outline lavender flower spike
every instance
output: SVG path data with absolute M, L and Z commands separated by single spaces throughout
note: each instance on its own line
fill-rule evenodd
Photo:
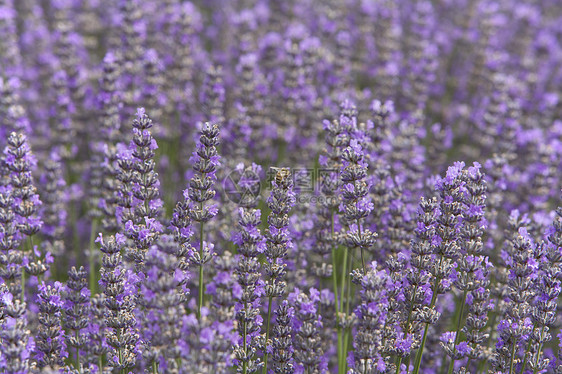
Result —
M 145 112 L 144 108 L 138 108 L 137 117 L 133 122 L 133 137 L 130 147 L 132 151 L 133 171 L 131 181 L 133 185 L 131 192 L 133 198 L 131 208 L 133 213 L 125 224 L 125 235 L 134 242 L 134 248 L 127 248 L 125 254 L 127 260 L 132 261 L 140 267 L 144 266 L 144 258 L 147 251 L 158 239 L 164 229 L 158 220 L 163 203 L 159 198 L 159 184 L 158 175 L 155 171 L 155 151 L 158 147 L 156 141 L 152 136 L 151 130 L 153 126 L 152 121 Z
M 265 240 L 258 227 L 261 222 L 261 212 L 256 209 L 249 209 L 239 208 L 239 220 L 240 230 L 233 239 L 237 245 L 240 257 L 236 271 L 238 282 L 242 290 L 236 306 L 236 317 L 239 323 L 238 327 L 241 341 L 235 348 L 234 352 L 239 363 L 238 371 L 245 374 L 257 372 L 263 364 L 257 355 L 259 335 L 263 320 L 259 310 L 261 296 L 264 292 L 263 283 L 260 279 L 260 264 L 257 256 L 265 251 Z
M 340 176 L 342 183 L 341 189 L 344 204 L 343 215 L 350 226 L 346 239 L 346 243 L 349 249 L 359 248 L 360 250 L 363 273 L 366 273 L 365 254 L 364 252 L 370 249 L 374 244 L 377 234 L 364 227 L 362 220 L 369 215 L 374 208 L 373 204 L 370 200 L 369 193 L 370 185 L 364 180 L 367 174 L 367 165 L 364 159 L 363 149 L 358 140 L 352 139 L 349 146 L 343 151 L 342 158 L 342 168 Z
M 201 129 L 200 141 L 197 143 L 196 150 L 190 159 L 194 170 L 197 174 L 190 180 L 188 189 L 184 190 L 183 194 L 189 209 L 187 211 L 191 220 L 199 223 L 199 247 L 198 251 L 193 250 L 188 253 L 189 260 L 192 265 L 199 267 L 199 293 L 197 313 L 199 319 L 201 316 L 201 309 L 203 305 L 204 285 L 204 277 L 203 266 L 213 258 L 213 245 L 205 241 L 205 235 L 204 228 L 205 224 L 213 218 L 218 212 L 216 205 L 209 205 L 206 203 L 215 197 L 216 192 L 213 187 L 220 158 L 218 154 L 217 147 L 219 143 L 219 128 L 217 124 L 213 124 L 206 122 Z
M 101 234 L 96 241 L 101 245 L 101 250 L 104 254 L 102 261 L 101 277 L 100 284 L 105 295 L 105 324 L 108 329 L 105 330 L 107 342 L 111 348 L 108 359 L 108 365 L 119 370 L 128 369 L 135 366 L 138 353 L 139 335 L 135 328 L 136 322 L 134 311 L 135 303 L 136 287 L 131 285 L 129 278 L 131 274 L 124 269 L 120 252 L 126 240 L 124 236 L 119 233 L 105 241 Z
M 285 299 L 276 310 L 276 324 L 273 329 L 272 352 L 272 367 L 274 373 L 285 374 L 292 374 L 294 371 L 294 366 L 292 358 L 293 354 L 292 337 L 292 329 L 290 324 L 292 316 L 294 315 L 294 310 Z
M 20 298 L 15 297 L 5 288 L 3 283 L 0 283 L 0 316 L 0 339 L 2 342 L 0 353 L 0 369 L 2 373 L 11 374 L 27 374 L 34 366 L 30 361 L 31 352 L 34 347 L 33 341 L 30 337 L 26 312 L 26 304 L 21 302 Z
M 64 360 L 68 357 L 68 353 L 66 344 L 64 331 L 61 325 L 61 318 L 64 301 L 61 296 L 61 292 L 63 287 L 60 282 L 55 282 L 53 286 L 47 285 L 43 282 L 39 287 L 39 316 L 40 328 L 36 342 L 36 358 L 41 368 L 49 366 L 53 369 L 63 364 Z
M 489 286 L 490 263 L 488 257 L 482 256 L 483 246 L 482 238 L 485 227 L 484 217 L 487 185 L 479 163 L 475 162 L 472 166 L 462 172 L 460 177 L 464 182 L 465 189 L 462 214 L 463 224 L 460 230 L 460 247 L 462 255 L 458 262 L 457 275 L 455 285 L 462 293 L 460 310 L 457 323 L 457 329 L 451 344 L 444 344 L 445 351 L 451 358 L 448 372 L 452 374 L 455 361 L 467 356 L 469 360 L 481 358 L 484 354 L 482 344 L 488 335 L 481 331 L 486 325 L 489 306 L 488 298 L 490 293 Z M 465 326 L 461 329 L 463 321 L 463 313 L 468 296 L 471 301 L 466 318 Z M 461 330 L 466 334 L 466 343 L 461 343 Z
M 8 144 L 4 152 L 4 158 L 2 164 L 2 173 L 8 177 L 9 183 L 12 187 L 14 222 L 16 226 L 17 233 L 14 237 L 21 242 L 26 236 L 29 240 L 27 264 L 22 269 L 22 276 L 21 280 L 22 286 L 21 295 L 23 304 L 25 296 L 25 277 L 26 273 L 31 275 L 38 276 L 45 273 L 48 269 L 49 255 L 44 260 L 40 258 L 40 253 L 36 251 L 31 237 L 36 234 L 41 228 L 43 223 L 39 218 L 37 212 L 40 205 L 42 204 L 33 182 L 32 169 L 36 164 L 36 160 L 31 151 L 25 135 L 12 132 L 8 138 Z
M 459 250 L 457 227 L 458 218 L 461 214 L 462 204 L 461 186 L 463 182 L 460 178 L 461 172 L 464 167 L 464 162 L 456 162 L 454 165 L 449 167 L 445 177 L 437 181 L 436 188 L 440 195 L 440 202 L 439 206 L 440 214 L 437 218 L 436 227 L 437 241 L 433 248 L 437 261 L 431 264 L 429 270 L 432 274 L 431 285 L 432 296 L 429 309 L 435 309 L 437 299 L 439 294 L 443 294 L 449 290 L 451 286 L 450 277 L 451 273 L 455 266 L 455 261 L 458 256 Z M 420 369 L 423 352 L 427 338 L 429 325 L 437 322 L 438 314 L 435 318 L 425 321 L 425 325 L 421 345 L 417 352 L 414 367 L 414 373 L 418 374 Z
M 272 182 L 273 189 L 267 203 L 272 212 L 268 218 L 269 229 L 266 233 L 266 249 L 265 253 L 267 261 L 265 268 L 265 272 L 268 277 L 265 287 L 265 294 L 268 299 L 268 308 L 266 334 L 266 345 L 270 344 L 269 340 L 271 312 L 273 298 L 285 295 L 287 285 L 284 280 L 286 269 L 286 264 L 282 263 L 284 258 L 293 244 L 289 236 L 289 219 L 288 214 L 296 201 L 295 193 L 293 191 L 293 179 L 290 170 L 285 168 L 281 168 L 276 171 L 274 179 Z M 264 359 L 264 373 L 267 373 L 267 363 L 268 353 L 267 348 Z
M 65 301 L 63 309 L 64 315 L 63 326 L 68 329 L 69 333 L 67 337 L 67 346 L 75 348 L 76 358 L 76 370 L 82 370 L 84 356 L 81 357 L 81 351 L 86 351 L 88 347 L 89 339 L 87 332 L 87 328 L 89 324 L 89 319 L 90 305 L 89 300 L 90 292 L 86 278 L 87 274 L 83 266 L 78 269 L 73 266 L 68 273 L 68 279 L 63 296 Z

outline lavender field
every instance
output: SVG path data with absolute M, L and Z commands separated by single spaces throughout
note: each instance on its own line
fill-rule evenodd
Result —
M 113 0 L 0 0 L 0 343 L 0 373 L 183 374 L 259 373 L 342 374 L 562 373 L 562 4 L 561 0 Z

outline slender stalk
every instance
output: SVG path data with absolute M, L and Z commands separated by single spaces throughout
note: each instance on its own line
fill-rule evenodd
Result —
M 343 355 L 343 373 L 345 374 L 347 371 L 347 361 L 346 359 L 351 339 L 351 330 L 350 328 L 346 328 L 344 333 L 343 344 L 344 348 Z
M 243 340 L 244 360 L 242 370 L 243 370 L 243 374 L 247 374 L 247 353 L 248 355 L 247 348 L 247 324 L 246 320 L 244 320 L 243 325 L 244 325 L 243 332 Z M 247 307 L 248 305 L 246 301 L 244 304 L 244 310 L 247 311 Z
M 486 347 L 489 348 L 491 342 L 494 337 L 494 331 L 493 327 L 495 324 L 498 314 L 499 307 L 499 303 L 496 303 L 494 311 L 491 316 L 489 326 L 492 326 L 492 328 L 490 332 L 490 335 L 487 342 Z M 488 363 L 488 360 L 481 360 L 478 364 L 478 372 L 486 372 L 487 367 Z
M 204 274 L 203 265 L 204 264 L 200 263 L 199 268 L 199 284 L 198 311 L 197 313 L 199 321 L 201 318 L 201 311 L 203 303 L 204 289 Z M 204 225 L 201 221 L 200 228 L 200 248 L 199 252 L 200 256 L 200 262 L 203 256 L 203 239 Z
M 203 303 L 204 284 L 203 283 L 204 274 L 202 265 L 200 265 L 199 268 L 199 286 L 198 301 L 198 305 L 197 316 L 200 321 L 201 318 L 201 311 Z
M 512 345 L 510 361 L 510 367 L 509 374 L 513 374 L 514 366 L 514 362 L 516 346 L 516 341 L 514 341 Z
M 349 314 L 351 299 L 351 292 L 352 284 L 350 279 L 351 277 L 350 273 L 353 266 L 353 262 L 352 260 L 347 264 L 350 266 L 346 269 L 346 273 L 342 279 L 348 278 L 348 286 L 346 290 L 345 311 L 345 315 L 348 316 Z M 347 370 L 347 363 L 346 359 L 347 355 L 347 341 L 351 332 L 350 329 L 350 325 L 344 329 L 344 335 L 342 345 L 342 366 L 343 370 L 342 373 L 345 373 Z
M 25 301 L 25 269 L 22 265 L 21 285 L 21 303 L 23 304 Z
M 411 358 L 410 354 L 409 356 L 407 356 L 405 361 L 404 362 L 405 367 L 408 368 L 409 368 L 411 359 Z
M 366 267 L 364 257 L 364 250 L 362 245 L 360 248 L 360 253 L 362 266 L 363 270 L 363 274 L 366 274 Z M 359 219 L 357 219 L 356 222 L 357 223 L 359 242 L 363 241 L 362 240 L 362 237 L 361 224 Z
M 337 340 L 337 348 L 338 366 L 338 370 L 339 372 L 342 360 L 342 342 L 343 344 L 342 335 L 342 331 L 339 320 L 339 308 L 337 308 L 336 315 L 336 320 Z M 337 304 L 337 298 L 336 300 L 336 306 Z
M 528 360 L 527 359 L 527 354 L 529 351 L 531 347 L 532 341 L 530 338 L 529 341 L 525 350 L 524 355 L 524 359 L 521 367 L 520 374 L 523 374 Z M 533 325 L 533 332 L 535 328 L 535 325 Z
M 332 275 L 334 291 L 335 301 L 337 311 L 339 311 L 338 295 L 337 288 L 337 282 L 336 259 L 336 246 L 334 245 L 335 241 L 335 215 L 333 211 L 331 214 L 331 230 L 332 258 L 332 262 L 333 268 Z
M 270 329 L 271 313 L 273 296 L 269 296 L 268 303 L 268 310 L 267 321 L 266 336 L 265 343 L 266 347 L 266 351 L 264 355 L 264 361 L 263 374 L 267 374 L 268 355 L 267 348 L 270 333 Z
M 345 301 L 344 294 L 346 281 L 347 277 L 346 275 L 347 265 L 348 249 L 344 248 L 343 260 L 342 271 L 341 294 L 340 303 L 341 303 L 340 308 L 340 312 L 343 313 L 344 307 L 344 299 Z M 339 368 L 338 372 L 341 374 L 344 373 L 345 368 L 344 367 L 344 362 L 345 360 L 343 355 L 344 349 L 343 343 L 345 339 L 341 338 L 339 342 L 339 349 L 341 353 L 341 358 L 344 358 L 338 362 Z
M 460 338 L 460 328 L 463 317 L 464 307 L 466 302 L 467 290 L 464 290 L 463 295 L 461 300 L 460 311 L 458 318 L 454 343 L 453 352 L 449 366 L 448 370 L 448 374 L 452 374 L 454 367 L 455 358 L 454 357 L 456 353 L 456 347 L 459 342 Z
M 122 360 L 122 349 L 120 346 L 118 350 L 119 361 L 119 365 L 121 365 L 123 361 Z M 122 340 L 121 339 L 121 329 L 118 329 L 117 333 L 118 341 Z M 121 374 L 125 374 L 125 369 L 123 368 L 119 371 L 121 371 Z
M 340 374 L 345 374 L 347 367 L 345 360 L 346 352 L 346 346 L 348 331 L 347 327 L 343 332 L 342 347 L 342 359 L 340 365 Z
M 152 373 L 154 374 L 158 374 L 158 365 L 155 359 L 152 364 Z
M 21 281 L 21 303 L 23 304 L 25 301 L 25 282 L 26 276 L 25 278 L 26 273 L 25 266 L 22 265 L 21 270 L 22 270 Z M 29 241 L 29 253 L 32 254 L 34 253 L 33 248 L 33 240 L 31 236 L 28 237 Z M 25 242 L 21 244 L 23 249 L 25 249 Z M 40 280 L 41 279 L 37 280 L 40 281 Z
M 400 373 L 400 369 L 402 360 L 402 357 L 398 357 L 397 359 L 396 366 L 396 370 L 395 374 L 399 374 Z
M 348 282 L 348 286 L 346 290 L 346 303 L 345 301 L 346 307 L 346 314 L 348 315 L 349 313 L 351 301 L 351 287 L 352 289 L 353 285 L 351 282 L 351 271 L 353 267 L 353 259 L 350 259 L 352 260 L 348 262 L 348 268 L 346 273 L 346 277 L 348 278 L 347 284 Z
M 347 274 L 346 276 L 347 264 L 348 250 L 346 247 L 344 250 L 342 270 L 342 275 L 341 292 L 341 296 L 340 303 L 341 301 L 340 310 L 342 310 L 343 312 L 344 295 L 345 286 L 346 282 Z
M 361 260 L 363 269 L 363 273 L 366 274 L 366 269 L 364 257 L 364 251 L 363 247 L 361 247 L 360 252 L 361 256 Z
M 94 248 L 95 238 L 95 234 L 97 227 L 97 219 L 92 220 L 91 228 L 89 246 L 89 284 L 90 294 L 93 298 L 96 294 L 97 287 L 96 276 L 95 252 Z
M 421 345 L 416 356 L 415 364 L 414 365 L 414 369 L 413 374 L 418 374 L 420 368 L 423 352 L 424 347 L 426 342 L 429 324 L 427 323 L 426 322 L 425 326 Z
M 407 322 L 405 326 L 406 328 L 406 332 L 409 332 L 411 319 L 412 314 L 414 305 L 413 306 L 413 302 L 411 302 L 407 319 Z M 399 357 L 398 360 L 396 367 L 396 374 L 399 374 L 400 370 L 400 366 L 402 362 L 402 357 Z M 416 286 L 412 294 L 416 294 L 417 290 L 417 286 Z
M 335 236 L 334 211 L 331 214 L 331 222 L 332 254 L 332 273 L 333 289 L 335 298 L 336 314 L 336 326 L 338 343 L 337 347 L 338 363 L 338 370 L 341 360 L 342 362 L 342 352 L 341 348 L 342 342 L 342 334 L 340 325 L 339 320 L 340 307 L 338 297 L 337 278 L 336 255 Z
M 400 369 L 402 361 L 402 357 L 398 357 L 398 360 L 396 364 L 396 369 L 395 374 L 399 374 L 400 373 Z
M 338 362 L 338 366 L 341 361 L 341 356 L 342 352 L 341 350 L 342 338 L 342 334 L 340 325 L 339 320 L 339 315 L 340 311 L 338 298 L 337 285 L 336 270 L 335 255 L 335 251 L 336 250 L 332 249 L 332 259 L 333 269 L 332 273 L 334 293 L 335 297 L 336 313 L 336 327 L 338 343 L 337 348 Z
M 533 370 L 533 374 L 537 374 L 538 365 L 543 346 L 543 343 L 541 342 L 538 349 L 535 358 L 536 356 L 535 364 L 536 364 L 534 369 Z M 542 337 L 544 333 L 544 330 L 545 326 L 543 326 L 542 325 L 540 334 L 541 340 L 543 339 Z
M 76 370 L 80 371 L 80 348 L 78 347 L 76 347 Z M 77 329 L 75 332 L 75 337 L 78 342 L 78 340 L 79 336 L 78 331 Z
M 429 323 L 425 323 L 424 332 L 421 345 L 417 352 L 415 361 L 413 374 L 418 374 L 420 368 L 424 347 L 427 339 L 427 335 Z M 442 278 L 436 277 L 434 282 L 432 298 L 429 308 L 432 309 L 435 305 L 437 298 L 437 291 L 439 283 Z M 443 257 L 441 254 L 439 262 L 439 267 L 441 267 L 443 259 Z
M 364 257 L 364 251 L 363 246 L 361 246 L 360 251 L 362 266 L 363 270 L 363 274 L 366 274 L 366 267 Z M 358 234 L 359 238 L 359 242 L 363 241 L 362 240 L 362 236 L 360 220 L 358 218 L 357 220 Z

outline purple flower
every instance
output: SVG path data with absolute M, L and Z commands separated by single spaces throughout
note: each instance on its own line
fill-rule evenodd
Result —
M 153 126 L 152 120 L 147 116 L 144 108 L 137 108 L 137 117 L 133 122 L 133 136 L 129 148 L 131 152 L 132 159 L 121 158 L 120 165 L 122 171 L 120 175 L 121 185 L 121 198 L 119 203 L 125 210 L 126 214 L 122 217 L 125 228 L 124 234 L 134 242 L 134 246 L 126 251 L 125 259 L 135 263 L 142 269 L 145 254 L 163 231 L 162 225 L 154 220 L 159 217 L 162 204 L 159 200 L 159 188 L 158 174 L 154 171 L 155 142 L 150 130 Z
M 239 208 L 239 222 L 240 230 L 236 242 L 240 256 L 235 272 L 238 277 L 239 292 L 233 296 L 238 302 L 239 307 L 236 313 L 239 325 L 238 329 L 239 335 L 239 340 L 235 349 L 238 367 L 258 368 L 261 364 L 261 360 L 256 354 L 259 348 L 257 338 L 261 330 L 262 319 L 256 304 L 260 305 L 260 297 L 263 293 L 263 283 L 260 279 L 260 264 L 258 260 L 258 255 L 264 252 L 266 246 L 264 238 L 257 227 L 261 222 L 261 210 Z
M 294 343 L 294 351 L 295 369 L 305 371 L 319 371 L 323 353 L 320 337 L 320 329 L 323 327 L 321 317 L 318 313 L 318 290 L 311 288 L 308 295 L 297 289 L 289 295 L 288 299 L 295 311 L 292 323 L 295 332 Z
M 139 337 L 136 327 L 136 319 L 134 314 L 135 298 L 138 285 L 129 283 L 133 277 L 127 276 L 127 272 L 123 267 L 122 259 L 120 254 L 122 243 L 113 236 L 106 240 L 100 234 L 99 241 L 104 257 L 102 264 L 100 284 L 104 292 L 106 312 L 104 321 L 106 329 L 104 332 L 107 343 L 110 347 L 108 364 L 113 367 L 119 369 L 131 368 L 135 365 L 138 352 L 136 347 Z M 127 339 L 131 344 L 124 347 L 120 344 L 120 339 Z
M 66 346 L 65 335 L 60 322 L 63 306 L 63 300 L 61 296 L 62 284 L 56 281 L 53 285 L 47 285 L 43 282 L 39 287 L 39 310 L 40 330 L 36 339 L 35 354 L 40 367 L 50 366 L 52 368 L 63 364 L 64 359 L 68 357 L 67 344 Z

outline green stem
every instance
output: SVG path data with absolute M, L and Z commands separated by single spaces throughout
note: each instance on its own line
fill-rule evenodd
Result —
M 23 304 L 25 301 L 25 282 L 26 276 L 25 278 L 26 272 L 25 267 L 23 264 L 21 268 L 22 269 L 21 282 L 21 303 Z M 35 256 L 34 254 L 33 241 L 32 236 L 28 236 L 29 248 L 29 252 L 31 256 Z M 25 243 L 26 242 L 22 243 L 22 249 L 25 250 Z M 38 277 L 38 282 L 40 282 L 40 280 Z
M 343 311 L 344 295 L 345 286 L 347 277 L 346 271 L 347 269 L 347 264 L 348 250 L 346 247 L 344 250 L 342 270 L 342 275 L 341 292 L 341 296 L 340 303 L 341 301 L 340 310 Z
M 363 274 L 366 274 L 366 269 L 364 257 L 364 250 L 362 246 L 360 249 L 361 260 L 363 269 Z
M 540 358 L 543 346 L 543 343 L 541 342 L 538 349 L 535 357 L 536 357 L 534 368 L 533 370 L 533 374 L 535 374 L 537 373 L 538 365 Z M 543 337 L 545 326 L 542 326 L 541 329 L 540 334 L 540 338 L 542 342 L 543 338 Z
M 243 370 L 243 374 L 247 374 L 247 353 L 248 355 L 247 348 L 247 324 L 245 320 L 243 322 L 244 327 L 243 330 L 243 342 L 244 358 L 242 370 Z M 247 302 L 245 302 L 244 305 L 244 310 L 247 311 Z
M 332 262 L 332 273 L 333 289 L 335 298 L 336 314 L 336 327 L 338 343 L 337 347 L 338 365 L 338 369 L 342 358 L 341 356 L 342 354 L 341 346 L 342 342 L 342 334 L 339 321 L 339 316 L 340 310 L 338 294 L 337 282 L 336 257 L 335 236 L 334 211 L 331 214 L 331 226 Z
M 338 343 L 337 347 L 338 365 L 338 373 L 341 373 L 342 359 L 342 351 L 343 339 L 341 327 L 338 324 L 337 329 L 337 333 Z
M 273 296 L 269 296 L 268 301 L 268 310 L 267 321 L 266 336 L 265 343 L 266 347 L 266 351 L 264 355 L 264 363 L 263 374 L 267 374 L 268 354 L 267 350 L 267 346 L 269 338 L 270 333 L 270 329 L 271 313 Z
M 80 370 L 80 349 L 77 345 L 76 350 L 76 368 L 79 372 Z M 78 330 L 76 330 L 75 332 L 75 336 L 77 343 L 79 337 Z
M 343 332 L 342 347 L 342 359 L 340 363 L 340 372 L 341 374 L 345 374 L 347 367 L 347 365 L 345 361 L 346 347 L 347 340 L 348 330 L 346 327 Z
M 425 323 L 424 332 L 422 342 L 420 347 L 417 352 L 415 361 L 413 374 L 418 374 L 420 369 L 423 352 L 427 338 L 427 334 L 429 325 L 429 323 Z M 430 304 L 429 309 L 432 309 L 435 305 L 437 298 L 437 292 L 439 284 L 441 278 L 436 276 L 433 288 L 432 299 Z M 443 259 L 442 254 L 440 257 L 438 268 L 441 268 Z
M 366 269 L 364 257 L 364 250 L 362 245 L 360 248 L 361 261 L 362 263 L 363 272 L 364 276 L 366 273 Z M 358 218 L 357 220 L 358 234 L 359 238 L 359 242 L 363 241 L 362 240 L 362 236 L 360 220 Z
M 122 354 L 122 349 L 120 346 L 118 349 L 119 365 L 122 365 L 123 361 Z M 120 341 L 121 339 L 121 329 L 118 329 L 117 332 L 117 340 Z M 121 369 L 121 374 L 125 374 L 125 368 Z
M 204 286 L 203 281 L 204 276 L 203 265 L 199 265 L 199 282 L 198 299 L 198 303 L 197 316 L 200 321 L 201 319 L 201 312 L 203 301 Z
M 99 374 L 103 374 L 103 356 L 100 355 L 98 359 L 98 366 Z
M 427 322 L 425 325 L 423 337 L 421 345 L 416 356 L 414 368 L 413 374 L 418 374 L 420 368 L 423 352 L 424 347 L 426 342 L 429 324 Z
M 454 367 L 455 357 L 454 359 L 456 352 L 456 347 L 460 340 L 460 328 L 463 317 L 464 307 L 466 302 L 467 290 L 464 290 L 463 295 L 461 301 L 460 312 L 458 318 L 456 329 L 455 339 L 454 341 L 453 352 L 449 366 L 448 370 L 448 374 L 452 374 Z
M 414 307 L 414 303 L 410 301 L 410 305 L 406 326 L 405 324 L 406 332 L 409 332 L 410 328 L 411 317 Z M 402 357 L 399 357 L 398 360 L 396 367 L 396 374 L 399 374 L 400 370 L 400 366 L 402 362 Z M 411 295 L 415 295 L 417 292 L 417 286 L 415 286 L 414 290 Z
M 152 373 L 154 374 L 158 374 L 158 365 L 155 359 L 152 364 Z
M 402 361 L 402 357 L 398 357 L 398 360 L 396 364 L 396 370 L 395 374 L 399 374 L 400 373 L 400 369 Z
M 93 297 L 96 295 L 97 286 L 96 277 L 95 251 L 94 248 L 95 238 L 95 234 L 97 226 L 97 218 L 92 221 L 91 227 L 89 247 L 89 282 L 90 296 Z
M 489 326 L 492 326 L 492 328 L 490 332 L 490 335 L 487 342 L 486 347 L 489 348 L 491 342 L 494 337 L 493 335 L 494 331 L 493 326 L 494 326 L 498 315 L 499 307 L 499 302 L 496 302 L 496 304 L 493 312 L 490 318 L 490 321 Z M 487 371 L 488 360 L 480 360 L 482 361 L 478 363 L 478 372 L 482 372 L 483 373 Z
M 347 371 L 347 359 L 346 361 L 347 355 L 347 350 L 349 346 L 349 340 L 351 336 L 351 327 L 347 327 L 349 328 L 345 329 L 345 332 L 343 340 L 344 340 L 343 345 L 344 343 L 343 360 L 344 364 L 343 365 L 344 373 L 348 372 Z
M 529 350 L 531 347 L 532 340 L 530 338 L 529 341 L 525 350 L 524 355 L 524 359 L 521 367 L 520 374 L 523 374 L 527 363 L 527 354 L 529 351 Z M 534 326 L 533 329 L 534 331 Z
M 25 303 L 25 269 L 22 265 L 21 285 L 21 302 L 22 304 Z
M 344 299 L 345 301 L 344 295 L 347 276 L 346 275 L 347 265 L 348 249 L 344 248 L 342 271 L 341 294 L 339 310 L 342 314 L 344 310 Z M 342 337 L 339 342 L 339 347 L 340 355 L 343 359 L 344 340 Z M 344 373 L 344 368 L 345 362 L 344 364 L 345 359 L 338 361 L 339 371 L 340 374 Z
M 513 374 L 514 364 L 515 353 L 516 347 L 516 341 L 514 341 L 512 347 L 511 352 L 510 363 L 510 367 L 509 374 Z
M 349 314 L 351 299 L 351 290 L 352 286 L 350 278 L 351 269 L 353 265 L 353 261 L 349 261 L 344 278 L 348 278 L 348 286 L 346 290 L 345 311 L 345 315 L 348 316 Z M 347 370 L 347 359 L 346 361 L 347 353 L 347 341 L 351 332 L 350 330 L 350 326 L 345 328 L 343 341 L 342 344 L 342 366 L 343 370 L 342 373 L 345 373 Z
M 203 266 L 202 262 L 200 262 L 199 269 L 199 287 L 198 308 L 197 315 L 199 320 L 201 320 L 201 311 L 203 303 L 204 289 L 204 277 Z M 200 227 L 200 240 L 199 261 L 203 261 L 202 260 L 203 256 L 203 242 L 204 224 L 205 223 L 201 222 Z M 200 209 L 203 210 L 203 208 Z
M 346 290 L 346 315 L 349 315 L 351 300 L 351 290 L 353 286 L 351 282 L 351 271 L 353 267 L 353 258 L 352 260 L 348 262 L 348 267 L 346 277 L 349 279 L 347 280 L 348 286 Z

